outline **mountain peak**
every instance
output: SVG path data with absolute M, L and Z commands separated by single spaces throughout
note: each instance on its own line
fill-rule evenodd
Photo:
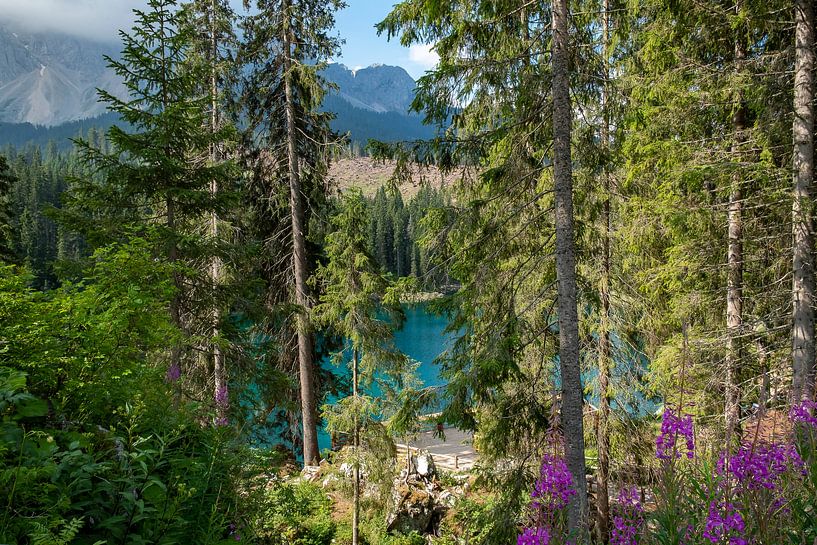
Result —
M 365 68 L 351 69 L 341 63 L 331 63 L 324 69 L 323 76 L 328 80 L 336 84 L 339 88 L 334 94 L 358 108 L 380 113 L 391 112 L 402 114 L 407 114 L 414 97 L 414 93 L 416 84 L 412 77 L 401 67 L 382 64 L 374 64 Z
M 23 123 L 49 127 L 98 116 L 106 112 L 106 106 L 98 101 L 97 88 L 104 89 L 119 97 L 126 97 L 126 88 L 114 71 L 108 68 L 103 55 L 112 53 L 116 46 L 53 33 L 30 34 L 21 29 L 0 24 L 0 122 Z M 341 64 L 330 64 L 323 70 L 323 76 L 338 87 L 327 98 L 342 101 L 356 109 L 379 114 L 394 113 L 406 116 L 414 99 L 415 81 L 402 67 L 376 64 L 363 68 L 351 69 Z

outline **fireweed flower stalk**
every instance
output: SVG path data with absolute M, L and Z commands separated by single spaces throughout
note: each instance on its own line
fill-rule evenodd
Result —
M 718 476 L 732 481 L 733 485 L 732 490 L 738 496 L 754 491 L 766 490 L 779 493 L 783 484 L 782 479 L 787 473 L 798 474 L 803 474 L 805 468 L 802 460 L 794 445 L 786 444 L 758 444 L 754 445 L 742 445 L 738 451 L 727 459 L 723 453 L 720 457 L 717 468 Z
M 165 378 L 166 382 L 171 383 L 177 382 L 181 376 L 181 368 L 177 363 L 173 363 L 168 369 L 166 373 Z
M 656 506 L 651 518 L 656 530 L 651 533 L 656 544 L 664 545 L 676 545 L 686 542 L 685 538 L 690 526 L 698 527 L 698 500 L 691 493 L 694 489 L 696 464 L 681 463 L 682 451 L 679 447 L 679 438 L 687 459 L 691 460 L 695 458 L 695 445 L 692 415 L 678 415 L 670 409 L 666 409 L 662 417 L 661 429 L 656 439 L 656 449 L 655 456 L 659 463 L 654 491 Z
M 637 489 L 633 487 L 620 490 L 614 509 L 613 524 L 610 535 L 610 545 L 637 545 L 642 530 L 644 525 L 644 514 Z
M 809 400 L 805 400 L 800 403 L 793 406 L 790 411 L 789 416 L 792 422 L 796 425 L 800 425 L 805 428 L 811 428 L 817 430 L 817 402 Z
M 681 453 L 677 446 L 678 439 L 681 438 L 685 440 L 686 456 L 690 459 L 694 458 L 695 444 L 692 415 L 677 415 L 670 409 L 666 409 L 663 414 L 661 430 L 656 440 L 656 457 L 661 460 L 668 460 L 672 457 L 677 458 L 681 458 Z
M 817 402 L 806 400 L 790 408 L 789 416 L 793 426 L 793 439 L 803 462 L 805 477 L 798 475 L 791 479 L 790 488 L 786 495 L 790 499 L 789 503 L 790 511 L 787 517 L 789 525 L 793 528 L 798 528 L 804 543 L 812 543 L 817 541 L 817 526 L 814 515 L 817 511 Z
M 745 535 L 746 530 L 744 519 L 732 503 L 724 501 L 712 501 L 710 504 L 705 530 L 702 536 L 713 544 L 726 545 L 747 545 L 748 541 Z
M 782 528 L 785 524 L 780 515 L 789 512 L 790 493 L 788 485 L 795 478 L 802 479 L 805 467 L 795 447 L 790 444 L 758 444 L 743 444 L 733 455 L 721 454 L 715 472 L 717 482 L 716 499 L 711 502 L 704 537 L 715 543 L 728 543 L 732 545 L 740 545 L 747 543 L 748 535 L 756 537 L 760 543 L 778 543 L 783 539 Z
M 545 455 L 540 468 L 540 474 L 535 483 L 531 494 L 531 498 L 529 518 L 532 523 L 518 536 L 517 545 L 547 545 L 556 544 L 555 537 L 567 535 L 564 527 L 564 511 L 572 497 L 577 494 L 572 481 L 572 477 L 564 460 L 558 457 L 550 455 Z
M 793 406 L 789 412 L 789 416 L 793 426 L 795 434 L 795 442 L 804 460 L 812 469 L 812 477 L 817 482 L 817 402 L 810 400 L 805 400 L 800 403 Z
M 217 409 L 222 414 L 226 413 L 229 408 L 229 394 L 226 386 L 222 386 L 217 389 L 215 396 L 215 401 Z M 230 423 L 226 416 L 219 416 L 216 420 L 216 426 L 226 426 Z
M 517 545 L 550 545 L 550 534 L 547 528 L 538 527 L 536 528 L 526 528 L 521 535 L 518 536 Z

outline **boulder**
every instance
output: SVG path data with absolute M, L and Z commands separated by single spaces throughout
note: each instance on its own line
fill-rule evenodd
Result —
M 418 475 L 428 480 L 433 480 L 437 475 L 436 467 L 432 455 L 427 451 L 421 451 L 415 456 L 413 456 L 413 465 Z
M 323 467 L 319 466 L 306 465 L 301 472 L 301 480 L 312 483 L 317 482 L 321 479 Z
M 400 482 L 393 491 L 393 506 L 387 517 L 386 523 L 388 531 L 405 533 L 416 532 L 422 534 L 428 533 L 435 511 L 435 501 L 433 495 L 424 489 Z

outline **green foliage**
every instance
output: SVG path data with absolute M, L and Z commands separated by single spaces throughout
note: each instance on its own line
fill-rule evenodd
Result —
M 801 475 L 795 475 L 796 482 L 791 483 L 792 488 L 800 492 L 787 498 L 789 502 L 787 506 L 790 510 L 790 519 L 788 527 L 788 539 L 792 545 L 817 540 L 817 428 L 801 425 L 795 428 L 795 443 L 805 465 L 806 475 L 800 480 Z
M 363 545 L 423 545 L 427 543 L 425 537 L 415 532 L 408 534 L 391 534 L 386 531 L 385 523 L 383 519 L 383 513 L 378 510 L 369 514 L 372 515 L 361 523 L 360 543 Z M 350 525 L 340 524 L 335 535 L 333 543 L 340 545 L 352 545 L 352 530 Z
M 84 523 L 81 519 L 73 519 L 63 524 L 59 524 L 54 528 L 49 528 L 37 523 L 33 523 L 34 531 L 31 536 L 31 541 L 32 545 L 70 545 L 77 536 Z
M 156 353 L 175 333 L 168 321 L 165 309 L 172 290 L 166 269 L 155 264 L 148 250 L 149 243 L 135 238 L 130 244 L 110 247 L 94 254 L 86 285 L 68 285 L 47 294 L 27 288 L 27 277 L 15 273 L 11 266 L 0 269 L 0 363 L 28 373 L 32 392 L 48 401 L 55 410 L 71 421 L 95 415 L 98 425 L 108 425 L 143 386 L 160 383 L 163 371 L 147 364 L 147 356 Z
M 514 542 L 518 532 L 518 525 L 516 513 L 508 513 L 506 501 L 490 496 L 483 501 L 479 500 L 465 499 L 458 503 L 453 514 L 446 517 L 441 532 L 443 545 L 458 545 L 462 543 L 477 545 L 497 545 Z
M 192 539 L 197 543 L 221 543 L 230 520 L 236 520 L 236 499 L 231 476 L 240 459 L 228 433 L 201 427 L 186 414 L 174 411 L 169 407 L 128 406 L 117 429 L 86 428 L 76 421 L 56 430 L 42 427 L 46 405 L 24 391 L 25 374 L 3 367 L 0 371 L 0 398 L 3 404 L 0 444 L 0 488 L 9 492 L 3 495 L 4 513 L 0 520 L 0 539 L 9 542 L 29 543 L 93 543 L 114 541 L 120 543 L 179 543 Z
M 308 483 L 279 483 L 271 484 L 265 493 L 264 502 L 267 506 L 259 512 L 254 529 L 262 543 L 273 545 L 330 545 L 335 535 L 336 525 L 331 516 L 331 501 L 319 486 Z

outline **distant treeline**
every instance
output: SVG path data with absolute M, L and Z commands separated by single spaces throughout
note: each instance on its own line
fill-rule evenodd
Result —
M 417 194 L 406 203 L 399 191 L 388 191 L 381 187 L 370 201 L 369 241 L 372 254 L 383 269 L 399 277 L 413 276 L 418 279 L 423 287 L 430 290 L 436 290 L 450 283 L 445 268 L 437 266 L 433 252 L 419 242 L 428 234 L 424 221 L 431 210 L 440 208 L 448 204 L 449 198 L 445 191 L 424 185 Z
M 38 145 L 31 143 L 19 149 L 8 145 L 0 150 L 0 155 L 6 158 L 12 176 L 9 190 L 10 202 L 11 249 L 16 261 L 24 264 L 33 276 L 34 288 L 49 289 L 58 286 L 58 278 L 71 278 L 70 269 L 86 254 L 87 249 L 80 236 L 64 227 L 53 219 L 62 207 L 61 197 L 70 186 L 72 178 L 89 175 L 87 166 L 83 166 L 78 153 L 72 149 L 62 150 L 59 142 L 51 141 L 42 148 Z M 105 149 L 107 145 L 103 131 L 92 128 L 81 135 L 90 142 Z
M 325 98 L 323 109 L 333 113 L 335 117 L 330 124 L 332 129 L 343 135 L 349 133 L 351 145 L 362 152 L 369 140 L 374 139 L 385 142 L 410 141 L 427 139 L 434 136 L 434 129 L 423 124 L 420 115 L 405 115 L 394 112 L 386 112 L 380 113 L 357 108 L 340 98 L 330 94 Z M 72 122 L 52 127 L 38 126 L 27 123 L 0 123 L 0 146 L 10 145 L 19 149 L 31 144 L 44 148 L 53 141 L 60 151 L 70 150 L 73 145 L 71 139 L 85 134 L 92 128 L 104 130 L 115 124 L 122 125 L 121 121 L 116 113 L 108 113 L 100 116 Z
M 8 145 L 0 149 L 0 155 L 7 157 L 13 181 L 10 189 L 11 203 L 11 245 L 17 260 L 25 264 L 33 276 L 35 288 L 44 289 L 54 287 L 85 254 L 87 248 L 79 235 L 71 232 L 53 219 L 62 207 L 61 196 L 70 186 L 72 177 L 88 175 L 75 149 L 63 149 L 57 141 L 51 141 L 42 146 L 32 143 L 19 148 Z M 435 266 L 433 254 L 419 243 L 426 234 L 424 221 L 430 210 L 445 206 L 449 201 L 446 191 L 423 185 L 418 193 L 406 202 L 398 191 L 388 191 L 381 187 L 373 198 L 369 199 L 369 242 L 372 254 L 382 268 L 398 277 L 416 277 L 424 289 L 438 289 L 449 283 L 444 267 Z M 104 132 L 94 127 L 81 134 L 85 139 L 104 149 L 107 145 Z
M 0 122 L 0 146 L 12 146 L 18 149 L 24 148 L 30 144 L 43 148 L 51 144 L 61 151 L 71 150 L 73 146 L 71 139 L 87 134 L 90 129 L 96 129 L 104 131 L 114 124 L 121 124 L 118 115 L 113 113 L 108 113 L 100 116 L 72 122 L 52 127 L 39 126 L 28 123 L 10 123 Z

